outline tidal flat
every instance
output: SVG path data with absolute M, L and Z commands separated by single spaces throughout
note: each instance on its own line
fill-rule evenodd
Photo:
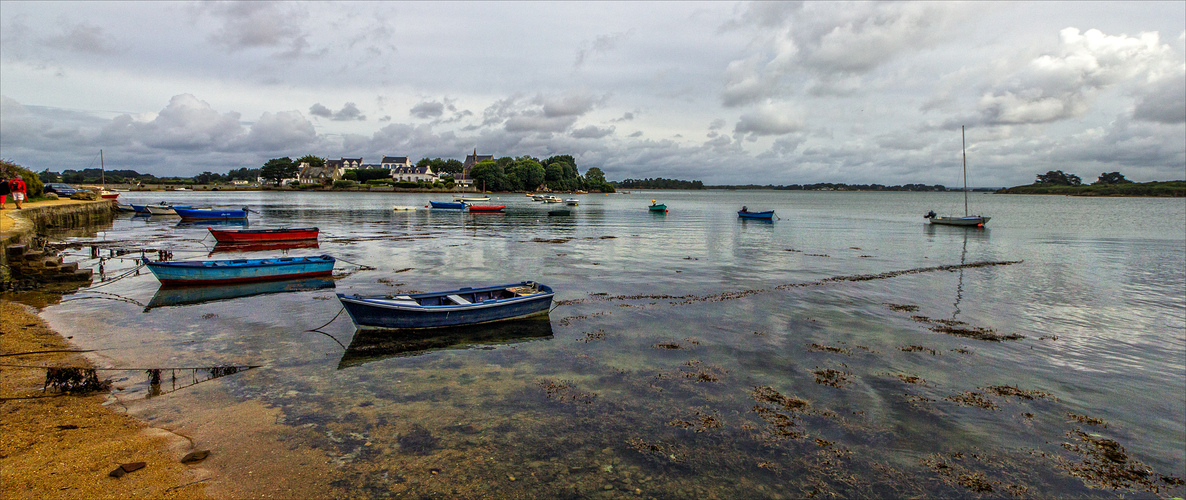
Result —
M 424 206 L 431 195 L 335 193 L 170 193 L 168 202 L 252 206 L 251 227 L 320 227 L 323 236 L 316 247 L 229 252 L 213 244 L 204 225 L 179 224 L 176 219 L 125 217 L 89 232 L 55 234 L 84 265 L 103 265 L 104 277 L 129 276 L 63 297 L 42 316 L 103 368 L 159 368 L 158 378 L 142 370 L 114 371 L 110 403 L 151 424 L 189 436 L 209 453 L 206 492 L 214 496 L 411 497 L 799 498 L 804 497 L 1182 497 L 1186 490 L 1186 245 L 1186 210 L 1180 200 L 977 195 L 972 202 L 993 220 L 984 230 L 929 226 L 921 214 L 962 203 L 962 194 L 757 192 L 636 192 L 630 195 L 585 195 L 570 217 L 557 218 L 521 195 L 499 195 L 507 214 L 391 210 L 391 206 Z M 333 293 L 409 293 L 524 280 L 540 281 L 558 291 L 549 319 L 417 338 L 356 332 Z M 180 297 L 135 268 L 138 251 L 163 249 L 182 259 L 331 254 L 340 260 L 331 282 Z M 178 385 L 172 368 L 256 366 Z M 773 223 L 736 220 L 741 205 L 778 213 Z M 651 198 L 668 204 L 669 213 L 648 213 Z

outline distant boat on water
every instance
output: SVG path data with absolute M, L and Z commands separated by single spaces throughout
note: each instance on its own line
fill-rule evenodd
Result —
M 966 226 L 983 227 L 991 218 L 980 215 L 969 215 L 968 200 L 967 177 L 966 146 L 964 127 L 961 127 L 961 141 L 963 148 L 963 175 L 965 216 L 959 217 L 939 216 L 934 211 L 930 211 L 924 216 L 932 224 L 960 226 Z

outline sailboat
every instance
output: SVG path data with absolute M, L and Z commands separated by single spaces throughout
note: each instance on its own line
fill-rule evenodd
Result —
M 106 190 L 105 177 L 105 166 L 103 162 L 103 153 L 100 148 L 101 174 L 101 182 L 102 186 L 99 194 L 101 198 L 106 199 L 111 199 L 113 200 L 119 198 L 119 193 L 114 192 Z
M 966 157 L 966 142 L 964 129 L 961 125 L 961 142 L 963 150 L 963 170 L 965 215 L 962 217 L 955 217 L 939 216 L 933 211 L 928 212 L 924 217 L 930 220 L 931 224 L 949 225 L 958 226 L 970 226 L 983 227 L 991 218 L 979 215 L 969 215 L 968 204 L 967 174 Z

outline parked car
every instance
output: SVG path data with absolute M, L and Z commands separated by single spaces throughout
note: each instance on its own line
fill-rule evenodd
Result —
M 54 193 L 60 196 L 68 197 L 78 191 L 78 189 L 68 184 L 60 183 L 49 183 L 44 186 L 43 191 L 46 193 Z

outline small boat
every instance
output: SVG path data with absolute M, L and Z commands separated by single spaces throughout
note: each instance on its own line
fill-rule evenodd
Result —
M 543 201 L 545 202 L 543 203 L 561 203 L 564 201 L 561 199 L 553 195 L 549 195 L 544 197 Z
M 456 201 L 466 202 L 483 201 L 490 201 L 490 197 L 483 195 L 478 196 L 454 195 L 453 198 Z
M 666 213 L 668 210 L 666 204 L 657 204 L 656 200 L 652 200 L 652 204 L 648 207 L 651 212 L 659 212 Z
M 143 205 L 131 204 L 128 206 L 131 206 L 135 212 L 140 213 L 147 214 L 149 213 L 147 207 L 147 205 Z
M 260 242 L 306 240 L 314 240 L 318 238 L 319 230 L 316 226 L 309 228 L 250 229 L 221 229 L 207 228 L 218 242 Z
M 574 198 L 570 198 L 572 199 L 566 199 L 565 198 L 564 203 L 569 206 L 576 206 L 579 204 L 579 200 Z
M 125 212 L 136 212 L 135 207 L 129 204 L 117 203 L 117 207 L 120 211 Z
M 145 308 L 145 312 L 159 307 L 190 305 L 267 294 L 317 290 L 336 287 L 332 278 L 323 277 L 223 285 L 168 287 L 159 288 Z
M 395 211 L 415 211 L 420 207 L 412 206 L 394 206 L 393 209 Z
M 185 219 L 193 220 L 196 219 L 246 219 L 248 211 L 247 207 L 237 210 L 196 209 L 189 209 L 178 207 L 174 207 L 175 213 Z
M 488 205 L 467 205 L 470 212 L 488 213 L 497 212 L 501 212 L 505 209 L 505 205 L 492 206 Z
M 368 296 L 336 294 L 358 329 L 375 329 L 400 330 L 441 328 L 488 323 L 548 314 L 554 294 L 550 287 L 530 281 L 516 283 L 475 288 L 467 287 L 455 290 L 403 295 L 382 295 Z
M 338 364 L 338 370 L 393 357 L 413 357 L 443 350 L 462 349 L 491 349 L 497 346 L 513 345 L 524 342 L 553 339 L 551 323 L 545 317 L 517 321 L 510 321 L 493 324 L 442 328 L 426 331 L 414 331 L 403 334 L 386 331 L 363 330 L 356 332 Z
M 104 199 L 111 199 L 113 200 L 119 198 L 119 193 L 107 191 L 100 191 L 99 196 Z
M 335 261 L 334 257 L 327 255 L 306 257 L 290 257 L 259 259 L 209 260 L 201 261 L 149 261 L 145 264 L 158 280 L 165 285 L 227 284 L 326 276 L 331 276 Z
M 442 209 L 461 210 L 467 207 L 466 203 L 460 202 L 438 202 L 429 200 L 431 208 L 436 209 Z
M 175 210 L 177 208 L 189 209 L 194 207 L 188 206 L 179 206 L 157 205 L 149 205 L 145 207 L 150 215 L 167 215 L 176 216 L 177 214 Z
M 741 210 L 737 212 L 739 218 L 746 219 L 750 219 L 773 220 L 774 215 L 774 211 L 772 210 L 757 212 L 752 212 L 743 206 Z
M 571 215 L 571 210 L 565 209 L 560 209 L 556 210 L 550 210 L 548 213 L 549 216 L 564 216 Z
M 956 226 L 983 227 L 991 218 L 978 215 L 969 215 L 968 202 L 966 148 L 966 143 L 964 139 L 964 128 L 961 126 L 961 141 L 963 149 L 963 171 L 964 193 L 965 216 L 959 217 L 938 216 L 934 211 L 929 211 L 924 217 L 932 224 Z

